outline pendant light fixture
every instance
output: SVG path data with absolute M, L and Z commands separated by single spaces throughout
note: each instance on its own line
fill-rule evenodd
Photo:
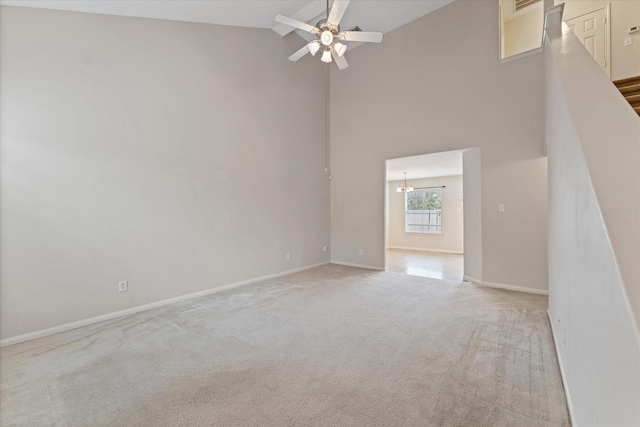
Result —
M 407 172 L 404 172 L 405 177 L 404 178 L 404 187 L 398 187 L 396 191 L 397 192 L 406 192 L 406 193 L 415 191 L 413 190 L 415 189 L 411 186 L 408 186 L 407 183 L 407 176 L 406 178 Z

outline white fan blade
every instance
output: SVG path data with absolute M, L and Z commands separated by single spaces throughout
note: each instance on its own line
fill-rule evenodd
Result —
M 342 70 L 348 67 L 349 65 L 345 57 L 343 56 L 339 56 L 335 50 L 336 49 L 331 49 L 331 53 L 334 60 L 339 69 Z
M 339 39 L 347 41 L 368 42 L 381 42 L 383 38 L 383 33 L 379 32 L 372 32 L 350 31 L 345 31 L 338 34 Z
M 309 54 L 309 49 L 307 45 L 306 45 L 300 49 L 290 56 L 289 55 L 288 59 L 293 62 L 297 61 L 307 54 L 308 52 Z
M 276 15 L 276 21 L 311 33 L 317 34 L 320 31 L 316 27 L 300 21 L 281 15 Z
M 327 20 L 330 24 L 338 25 L 344 14 L 348 5 L 350 0 L 334 0 L 330 13 Z

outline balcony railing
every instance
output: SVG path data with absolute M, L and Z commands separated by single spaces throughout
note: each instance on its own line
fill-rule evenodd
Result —
M 408 232 L 431 233 L 442 233 L 441 219 L 442 215 L 442 210 L 407 210 L 405 214 L 405 231 Z

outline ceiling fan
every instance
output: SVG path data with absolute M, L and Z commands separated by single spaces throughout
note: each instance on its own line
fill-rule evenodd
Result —
M 321 60 L 326 63 L 332 62 L 332 57 L 341 71 L 349 66 L 344 54 L 348 47 L 340 41 L 371 42 L 381 42 L 384 35 L 380 32 L 340 31 L 339 23 L 344 14 L 349 3 L 349 0 L 334 0 L 331 10 L 329 12 L 328 0 L 327 1 L 327 18 L 320 21 L 315 26 L 281 15 L 276 15 L 276 21 L 313 34 L 317 36 L 317 40 L 312 41 L 290 56 L 288 59 L 295 62 L 308 53 L 315 55 L 321 49 L 323 50 Z

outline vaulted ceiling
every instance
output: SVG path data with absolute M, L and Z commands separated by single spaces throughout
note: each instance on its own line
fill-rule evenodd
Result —
M 317 21 L 326 16 L 326 8 L 327 4 L 325 0 L 161 0 L 130 0 L 126 1 L 104 0 L 0 0 L 0 4 L 5 5 L 51 9 L 124 16 L 162 19 L 213 24 L 272 29 L 283 36 L 292 31 L 291 27 L 276 23 L 275 16 L 281 14 L 315 25 Z M 341 27 L 345 30 L 358 26 L 364 31 L 378 31 L 386 33 L 450 3 L 455 0 L 352 0 L 341 22 Z M 299 32 L 300 37 L 310 40 L 311 34 Z

